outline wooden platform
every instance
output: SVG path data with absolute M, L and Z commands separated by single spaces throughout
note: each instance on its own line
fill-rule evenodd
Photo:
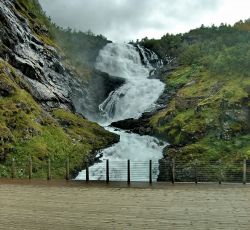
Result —
M 113 184 L 109 185 L 92 183 L 87 185 L 82 183 L 50 182 L 42 181 L 38 182 L 18 181 L 0 181 L 0 229 L 47 229 L 57 230 L 70 229 L 170 229 L 191 229 L 224 229 L 228 230 L 233 229 L 238 230 L 245 229 L 250 230 L 250 185 L 234 184 L 221 185 L 213 184 L 178 184 L 174 185 L 168 184 L 157 184 L 151 187 L 146 184 L 132 184 L 130 188 L 125 184 Z

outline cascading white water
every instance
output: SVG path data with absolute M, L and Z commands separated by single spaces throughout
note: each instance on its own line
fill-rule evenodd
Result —
M 127 181 L 127 159 L 130 159 L 131 173 L 131 181 L 147 181 L 149 174 L 149 160 L 152 160 L 152 166 L 153 170 L 152 177 L 153 181 L 156 181 L 158 173 L 158 161 L 162 156 L 162 151 L 164 144 L 159 142 L 157 139 L 149 136 L 142 136 L 135 134 L 126 132 L 121 130 L 117 130 L 109 127 L 108 130 L 115 133 L 120 135 L 120 142 L 113 146 L 102 151 L 100 154 L 102 154 L 101 162 L 94 165 L 89 169 L 89 173 L 90 179 L 95 180 L 105 180 L 106 176 L 106 164 L 105 160 L 109 158 L 110 172 L 110 180 L 115 181 Z M 84 170 L 78 175 L 77 179 L 86 179 L 86 171 Z
M 113 76 L 120 77 L 126 79 L 125 84 L 113 92 L 111 92 L 109 96 L 99 107 L 101 111 L 102 117 L 98 122 L 104 126 L 112 122 L 122 120 L 129 118 L 138 118 L 143 112 L 152 110 L 157 100 L 164 89 L 164 84 L 156 79 L 149 79 L 149 72 L 154 69 L 149 62 L 143 65 L 138 50 L 133 45 L 127 44 L 122 44 L 110 43 L 103 48 L 100 52 L 96 62 L 96 68 Z M 120 135 L 120 142 L 113 146 L 104 150 L 100 154 L 102 155 L 101 162 L 96 164 L 89 169 L 90 180 L 100 180 L 105 179 L 105 159 L 110 159 L 110 180 L 127 180 L 126 167 L 127 159 L 131 159 L 131 181 L 144 181 L 148 180 L 149 170 L 148 164 L 149 160 L 153 160 L 153 180 L 157 180 L 158 170 L 158 161 L 161 157 L 164 144 L 159 143 L 158 139 L 148 136 L 143 136 L 107 127 L 105 128 Z M 76 179 L 85 179 L 86 173 L 84 169 Z
M 109 97 L 99 106 L 104 115 L 108 124 L 114 121 L 123 120 L 129 118 L 138 118 L 144 111 L 150 110 L 163 91 L 164 87 L 163 83 L 156 79 L 149 79 L 149 73 L 152 67 L 148 62 L 147 66 L 143 66 L 138 52 L 134 46 L 129 44 L 119 44 L 111 43 L 106 46 L 100 53 L 96 63 L 96 68 L 113 76 L 117 76 L 125 79 L 126 83 L 115 91 L 110 93 Z

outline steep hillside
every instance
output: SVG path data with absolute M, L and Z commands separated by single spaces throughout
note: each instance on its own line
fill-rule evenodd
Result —
M 31 156 L 34 162 L 34 174 L 39 177 L 45 173 L 42 166 L 50 156 L 55 168 L 53 173 L 55 177 L 62 177 L 65 167 L 64 162 L 66 158 L 70 156 L 70 168 L 72 173 L 84 167 L 84 163 L 87 158 L 92 159 L 96 151 L 106 147 L 118 141 L 119 137 L 106 131 L 96 123 L 90 122 L 81 116 L 74 113 L 76 109 L 76 98 L 85 86 L 73 70 L 68 67 L 62 61 L 62 53 L 49 28 L 53 26 L 43 13 L 37 1 L 17 0 L 19 1 L 0 0 L 0 105 L 0 176 L 10 176 L 10 167 L 7 167 L 11 159 L 15 158 L 18 165 L 26 164 Z M 17 172 L 18 176 L 23 177 L 27 176 L 23 166 Z
M 29 25 L 32 31 L 44 44 L 55 47 L 65 68 L 70 70 L 71 75 L 77 75 L 77 79 L 81 86 L 76 88 L 72 94 L 72 99 L 76 105 L 77 112 L 96 120 L 96 115 L 98 111 L 98 106 L 107 96 L 110 92 L 123 83 L 120 79 L 101 72 L 94 69 L 93 66 L 99 51 L 101 49 L 109 42 L 103 35 L 95 35 L 89 31 L 87 32 L 73 31 L 69 28 L 65 29 L 59 27 L 50 20 L 46 15 L 39 4 L 38 0 L 17 0 L 17 4 L 15 4 L 19 12 L 29 21 Z
M 214 27 L 208 28 L 203 26 L 186 34 L 171 35 L 167 34 L 159 40 L 150 40 L 146 38 L 141 41 L 142 45 L 155 51 L 165 60 L 165 66 L 160 72 L 162 78 L 166 85 L 166 90 L 169 99 L 165 108 L 155 114 L 150 120 L 151 134 L 157 135 L 170 143 L 170 145 L 165 152 L 165 157 L 176 156 L 182 159 L 189 160 L 196 158 L 205 161 L 216 160 L 221 159 L 232 160 L 250 156 L 250 43 L 250 23 L 247 21 L 236 23 L 233 27 L 222 24 L 220 27 Z

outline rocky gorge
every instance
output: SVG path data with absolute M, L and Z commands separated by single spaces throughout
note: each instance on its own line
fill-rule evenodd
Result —
M 56 176 L 62 177 L 65 158 L 71 157 L 71 172 L 75 177 L 84 167 L 87 159 L 93 163 L 98 152 L 108 159 L 122 160 L 129 157 L 136 160 L 163 159 L 175 158 L 187 163 L 196 160 L 207 166 L 213 161 L 223 160 L 229 162 L 250 157 L 250 96 L 249 63 L 250 57 L 248 52 L 249 22 L 240 22 L 232 26 L 222 25 L 218 27 L 199 28 L 184 34 L 171 35 L 167 34 L 160 39 L 146 39 L 128 44 L 119 44 L 113 43 L 102 36 L 62 30 L 49 20 L 36 0 L 0 0 L 0 139 L 0 176 L 10 175 L 7 166 L 13 157 L 19 162 L 24 162 L 31 157 L 34 161 L 34 165 L 38 165 L 50 158 L 54 161 L 57 167 Z M 93 169 L 97 172 L 104 170 L 102 165 L 96 164 Z M 34 170 L 40 177 L 43 173 L 38 166 Z M 20 171 L 18 176 L 22 176 L 24 172 Z M 131 150 L 138 149 L 136 154 Z M 131 146 L 128 150 L 125 146 Z M 106 126 L 111 124 L 111 128 Z

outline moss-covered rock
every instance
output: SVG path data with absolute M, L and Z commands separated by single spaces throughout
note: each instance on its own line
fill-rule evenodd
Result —
M 70 157 L 70 170 L 73 175 L 83 168 L 86 160 L 94 158 L 98 150 L 107 147 L 119 141 L 119 136 L 108 132 L 97 124 L 89 121 L 73 112 L 76 110 L 73 97 L 74 91 L 79 91 L 85 86 L 79 79 L 73 67 L 65 66 L 62 60 L 62 50 L 58 48 L 54 33 L 59 31 L 65 36 L 66 32 L 52 23 L 50 19 L 46 16 L 37 0 L 18 0 L 14 1 L 6 0 L 1 3 L 0 20 L 0 80 L 0 176 L 10 176 L 11 162 L 14 157 L 16 161 L 17 171 L 17 177 L 27 177 L 27 164 L 30 158 L 33 160 L 34 176 L 39 177 L 45 177 L 48 157 L 52 162 L 52 176 L 63 178 L 65 171 L 65 160 Z M 106 43 L 106 39 L 90 35 L 86 36 L 95 43 L 100 41 L 103 47 Z M 88 51 L 94 47 L 90 46 Z
M 51 23 L 50 19 L 45 15 L 45 14 L 40 5 L 38 0 L 19 0 L 15 1 L 15 7 L 18 11 L 29 23 L 29 25 L 33 32 L 41 41 L 50 46 L 58 47 L 57 46 L 52 35 L 48 28 L 55 26 Z
M 26 90 L 21 88 L 22 84 L 21 78 L 10 65 L 2 60 L 0 62 L 0 85 L 5 85 L 11 88 L 11 93 L 6 96 L 0 96 L 0 176 L 10 176 L 10 163 L 12 158 L 16 158 L 17 170 L 17 176 L 22 177 L 27 177 L 27 164 L 30 157 L 33 159 L 34 173 L 35 177 L 46 177 L 46 161 L 49 157 L 52 161 L 53 169 L 53 177 L 63 178 L 65 171 L 65 160 L 70 157 L 70 169 L 73 174 L 84 167 L 84 162 L 88 159 L 93 158 L 98 150 L 118 142 L 120 137 L 105 130 L 97 124 L 86 120 L 82 116 L 75 114 L 68 110 L 56 109 L 50 112 L 43 109 Z
M 169 104 L 165 109 L 155 114 L 151 119 L 150 123 L 153 128 L 155 136 L 156 135 L 171 143 L 165 152 L 165 156 L 177 156 L 183 159 L 195 157 L 202 160 L 226 158 L 228 159 L 232 158 L 236 159 L 240 157 L 249 155 L 250 141 L 249 132 L 250 134 L 250 111 L 249 102 L 250 98 L 248 89 L 249 89 L 250 82 L 248 77 L 234 76 L 226 76 L 214 75 L 210 72 L 206 71 L 203 67 L 191 66 L 193 67 L 180 67 L 165 78 L 166 84 L 170 87 L 174 88 L 176 92 Z

